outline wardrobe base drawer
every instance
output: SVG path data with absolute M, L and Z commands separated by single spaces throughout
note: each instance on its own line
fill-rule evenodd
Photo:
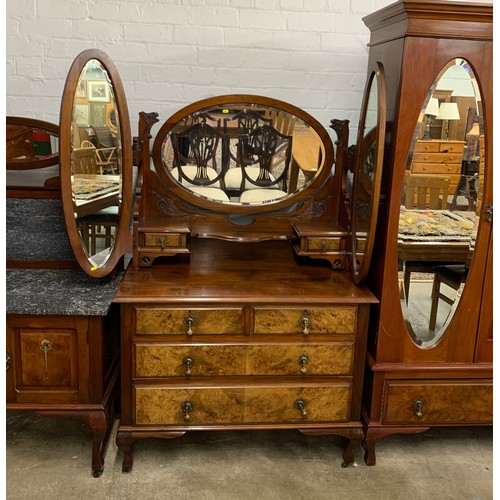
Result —
M 384 390 L 384 401 L 382 411 L 382 421 L 389 424 L 404 423 L 465 423 L 491 423 L 493 419 L 493 385 L 491 380 L 461 380 L 424 380 L 420 381 L 394 380 L 387 380 Z
M 333 385 L 317 385 L 281 387 L 263 386 L 255 387 L 229 386 L 216 388 L 210 387 L 205 388 L 142 386 L 135 386 L 135 425 L 183 425 L 286 423 L 336 422 L 348 422 L 351 399 L 351 384 L 347 382 L 339 382 Z

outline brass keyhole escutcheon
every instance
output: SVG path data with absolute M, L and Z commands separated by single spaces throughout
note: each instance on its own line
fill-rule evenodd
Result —
M 190 417 L 190 412 L 194 410 L 194 407 L 191 401 L 186 401 L 181 404 L 181 408 L 184 414 L 184 419 L 187 423 L 190 420 L 191 416 Z
M 311 323 L 309 313 L 305 310 L 302 315 L 299 321 L 300 325 L 302 329 L 302 333 L 305 335 L 309 335 L 310 327 Z
M 166 248 L 165 247 L 165 239 L 164 237 L 160 237 L 159 240 L 161 250 L 162 249 Z
M 301 413 L 302 417 L 305 418 L 308 416 L 307 411 L 305 407 L 306 402 L 302 399 L 297 399 L 294 403 L 294 408 L 298 409 Z
M 52 344 L 49 340 L 45 339 L 40 342 L 40 348 L 43 353 L 44 353 L 45 361 L 45 375 L 47 379 L 48 377 L 48 352 L 53 349 L 52 348 Z
M 306 355 L 302 355 L 298 357 L 297 361 L 301 368 L 300 367 L 300 372 L 301 374 L 305 374 L 307 373 L 307 369 L 306 365 L 309 363 L 309 359 Z
M 417 398 L 412 404 L 412 408 L 414 412 L 414 415 L 418 418 L 422 418 L 423 414 L 423 412 L 422 411 L 425 403 L 422 398 Z
M 184 323 L 186 327 L 186 335 L 191 336 L 194 334 L 193 327 L 196 323 L 196 319 L 192 316 L 190 312 L 188 312 L 188 314 L 184 321 Z

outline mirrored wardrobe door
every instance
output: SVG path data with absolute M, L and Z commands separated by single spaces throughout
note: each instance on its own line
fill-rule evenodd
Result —
M 398 266 L 401 307 L 408 331 L 416 344 L 422 347 L 434 347 L 444 335 L 458 308 L 471 271 L 480 219 L 485 177 L 485 141 L 481 94 L 472 67 L 463 59 L 452 59 L 442 70 L 428 92 L 419 117 L 406 167 L 400 210 L 398 234 Z
M 63 203 L 68 234 L 76 257 L 83 269 L 93 277 L 104 276 L 112 270 L 123 253 L 130 240 L 129 228 L 131 195 L 131 150 L 129 118 L 122 85 L 115 67 L 105 54 L 96 50 L 88 50 L 79 55 L 71 67 L 66 84 L 61 111 L 61 180 Z

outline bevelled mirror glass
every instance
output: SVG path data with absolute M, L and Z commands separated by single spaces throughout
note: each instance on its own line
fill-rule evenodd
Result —
M 422 347 L 432 347 L 441 339 L 457 308 L 470 270 L 478 228 L 484 181 L 484 138 L 481 95 L 473 70 L 464 59 L 454 59 L 448 63 L 435 80 L 422 106 L 406 168 L 400 212 L 398 236 L 398 257 L 401 306 L 408 330 L 414 341 Z
M 124 201 L 130 197 L 130 190 L 125 191 L 124 187 L 129 179 L 129 170 L 130 146 L 128 116 L 123 109 L 124 97 L 119 101 L 117 94 L 118 75 L 111 62 L 102 52 L 89 50 L 80 55 L 75 61 L 68 76 L 61 111 L 61 184 L 66 183 L 68 190 L 63 189 L 63 200 L 68 231 L 73 249 L 84 256 L 83 266 L 90 275 L 103 275 L 109 271 L 110 260 L 116 245 L 118 233 L 122 224 Z M 123 144 L 128 137 L 128 146 Z M 118 88 L 122 92 L 120 82 Z
M 329 172 L 323 167 L 329 163 L 330 168 L 333 148 L 324 128 L 305 112 L 286 103 L 258 96 L 222 96 L 211 100 L 209 105 L 205 104 L 208 100 L 193 104 L 167 121 L 157 135 L 153 149 L 153 158 L 156 171 L 164 183 L 177 189 L 177 193 L 193 204 L 211 203 L 214 211 L 231 212 L 248 206 L 252 209 L 292 200 L 328 176 Z
M 373 245 L 375 228 L 378 212 L 385 137 L 386 107 L 386 96 L 385 77 L 382 65 L 377 63 L 377 69 L 371 73 L 366 86 L 359 128 L 353 179 L 353 190 L 351 210 L 351 223 L 353 256 L 352 261 L 352 274 L 355 282 L 360 284 L 365 278 L 369 267 Z

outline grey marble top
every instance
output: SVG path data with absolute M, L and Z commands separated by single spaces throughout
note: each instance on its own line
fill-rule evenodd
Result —
M 123 277 L 123 272 L 111 277 L 98 279 L 90 277 L 80 270 L 42 269 L 6 269 L 6 314 L 62 315 L 80 315 L 105 316 L 109 310 L 117 289 Z
M 50 199 L 6 198 L 6 260 L 13 260 L 71 261 L 75 260 L 67 235 L 64 220 L 61 201 L 56 199 Z

